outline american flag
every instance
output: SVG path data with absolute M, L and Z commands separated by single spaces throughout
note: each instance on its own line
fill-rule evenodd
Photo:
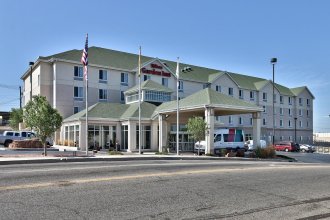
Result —
M 87 74 L 88 70 L 87 68 L 88 64 L 88 33 L 86 36 L 85 48 L 84 48 L 81 60 L 81 62 L 84 66 L 84 79 L 87 80 L 88 80 L 88 74 L 87 76 L 88 72 Z

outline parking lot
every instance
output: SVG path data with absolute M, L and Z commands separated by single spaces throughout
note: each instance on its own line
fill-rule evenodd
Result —
M 310 163 L 330 163 L 330 154 L 311 153 L 294 152 L 290 152 L 278 151 L 276 153 L 279 155 L 284 155 L 295 159 L 299 162 Z

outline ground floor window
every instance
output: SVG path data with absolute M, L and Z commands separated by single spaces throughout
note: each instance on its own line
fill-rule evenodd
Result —
M 151 126 L 142 125 L 141 140 L 141 149 L 151 149 Z M 137 124 L 136 129 L 136 149 L 140 148 L 139 147 L 139 127 Z
M 88 125 L 88 143 L 89 149 L 110 149 L 108 148 L 114 146 L 117 137 L 116 132 L 116 126 L 102 125 Z
M 80 126 L 78 125 L 66 125 L 68 126 L 64 126 L 64 138 L 60 144 L 64 146 L 73 146 L 71 147 L 77 146 L 78 148 L 79 144 L 79 132 Z
M 128 125 L 125 125 L 121 126 L 121 144 L 120 149 L 123 150 L 127 150 L 128 148 Z

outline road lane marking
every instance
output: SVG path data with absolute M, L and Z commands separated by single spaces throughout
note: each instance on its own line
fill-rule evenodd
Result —
M 231 168 L 227 169 L 223 168 L 212 169 L 194 170 L 190 170 L 178 171 L 169 173 L 165 172 L 157 173 L 149 173 L 134 175 L 117 176 L 109 177 L 104 177 L 89 179 L 81 179 L 65 180 L 64 182 L 72 184 L 92 183 L 109 181 L 122 180 L 126 180 L 146 178 L 157 177 L 167 177 L 181 175 L 203 174 L 216 173 L 225 173 L 238 172 L 238 171 L 242 172 L 266 170 L 275 170 L 273 169 L 282 170 L 299 169 L 322 168 L 329 169 L 329 166 L 291 166 L 289 167 L 253 167 L 243 168 L 245 167 L 237 168 Z M 3 191 L 11 190 L 28 189 L 45 187 L 58 186 L 62 184 L 63 180 L 62 181 L 52 182 L 46 182 L 27 184 L 7 186 L 0 186 L 0 192 Z

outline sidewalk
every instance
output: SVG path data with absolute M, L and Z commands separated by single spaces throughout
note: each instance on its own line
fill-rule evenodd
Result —
M 23 150 L 15 150 L 1 149 L 0 147 L 0 165 L 15 164 L 47 163 L 68 162 L 80 162 L 103 161 L 119 161 L 142 160 L 229 160 L 251 160 L 251 158 L 226 158 L 222 157 L 202 156 L 198 156 L 193 153 L 184 153 L 177 155 L 174 153 L 170 153 L 167 155 L 157 155 L 153 152 L 145 152 L 142 154 L 135 153 L 121 152 L 124 155 L 109 155 L 107 151 L 100 151 L 96 153 L 89 151 L 87 156 L 85 151 L 77 151 L 75 156 L 73 152 L 65 151 L 56 151 L 52 150 L 47 152 L 47 156 L 45 157 L 42 155 L 43 151 L 42 149 Z

